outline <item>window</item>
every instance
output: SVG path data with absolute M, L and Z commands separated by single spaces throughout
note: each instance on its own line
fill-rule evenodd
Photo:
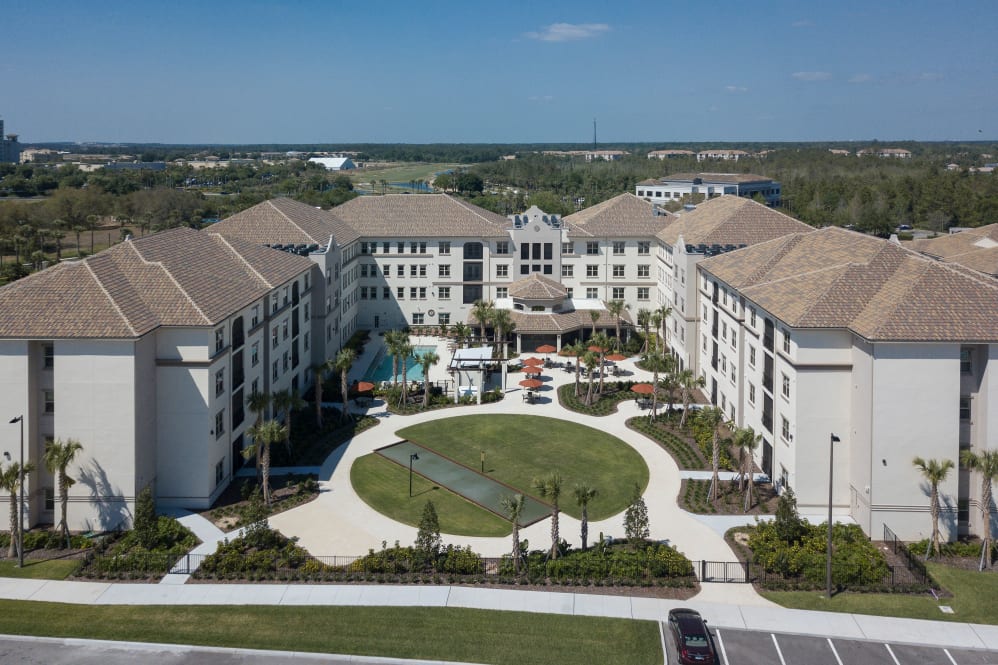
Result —
M 303 339 L 303 347 L 305 351 L 310 351 L 310 333 L 305 331 Z
M 360 299 L 363 300 L 367 300 L 368 298 L 368 291 L 367 287 L 360 287 Z
M 439 287 L 439 300 L 449 300 L 451 296 L 451 291 L 450 287 Z
M 641 301 L 645 301 L 649 300 L 649 287 L 638 287 L 637 292 L 637 300 Z
M 223 482 L 224 478 L 224 465 L 225 459 L 224 457 L 216 464 L 215 471 L 215 485 L 217 486 Z
M 790 423 L 786 417 L 781 416 L 781 435 L 784 441 L 791 441 L 790 427 Z
M 959 400 L 959 416 L 960 420 L 969 422 L 971 418 L 971 398 L 968 396 L 961 396 Z
M 276 382 L 279 377 L 279 366 L 278 361 L 274 360 L 272 364 L 272 381 Z
M 417 299 L 417 287 L 410 287 L 409 294 L 410 299 L 414 299 L 413 300 Z
M 251 327 L 255 327 L 259 324 L 260 320 L 260 305 L 254 305 L 252 309 Z
M 405 252 L 404 251 L 405 243 L 400 241 L 396 243 L 396 247 L 397 253 L 401 254 Z
M 782 374 L 782 393 L 785 398 L 790 398 L 790 378 L 786 374 Z
M 599 245 L 598 241 L 587 241 L 586 244 L 586 255 L 599 255 Z
M 446 325 L 450 324 L 450 317 L 451 317 L 450 313 L 444 312 L 439 312 L 438 315 L 438 321 L 440 325 Z
M 708 323 L 708 310 L 706 304 L 705 306 L 704 304 L 703 309 L 702 319 L 704 323 Z
M 362 242 L 361 245 L 361 253 L 364 254 L 368 254 L 369 252 L 369 246 L 367 242 Z
M 612 250 L 614 255 L 623 255 L 625 252 L 625 243 L 622 241 L 613 241 Z
M 598 288 L 591 287 L 586 289 L 586 299 L 598 299 Z
M 574 252 L 574 243 L 570 242 L 562 243 L 562 249 L 561 253 L 564 255 L 573 254 Z
M 566 297 L 570 299 L 574 297 L 574 290 L 572 287 L 568 287 L 567 289 L 566 287 Z
M 43 390 L 44 413 L 49 414 L 54 413 L 54 391 L 50 389 Z
M 755 387 L 751 382 L 748 386 L 748 402 L 754 405 L 756 396 L 755 391 Z
M 451 267 L 448 263 L 447 265 L 438 265 L 438 277 L 445 278 L 449 278 L 451 274 Z
M 427 277 L 427 265 L 422 263 L 419 267 L 419 277 L 423 278 Z
M 426 298 L 427 287 L 419 287 L 419 299 L 421 300 L 425 300 Z
M 416 277 L 418 272 L 418 268 L 417 264 L 411 264 L 410 267 L 410 277 Z
M 522 264 L 520 267 L 520 274 L 523 275 L 528 275 L 530 271 L 529 268 L 531 267 L 527 264 Z
M 54 344 L 45 344 L 43 347 L 43 369 L 52 369 L 54 366 Z
M 259 342 L 253 342 L 251 349 L 251 367 L 256 367 L 259 363 L 259 349 L 260 345 Z
M 251 384 L 251 389 L 250 394 L 259 394 L 259 379 L 254 378 Z
M 721 332 L 721 340 L 723 341 L 727 336 L 727 325 L 726 321 L 722 321 Z
M 278 309 L 278 295 L 275 293 L 272 298 L 272 313 L 276 312 Z
M 440 241 L 438 245 L 439 254 L 444 255 L 449 255 L 451 250 L 451 243 L 448 241 Z
M 55 492 L 54 488 L 44 488 L 44 510 L 55 510 Z
M 288 372 L 290 366 L 289 359 L 289 355 L 287 351 L 284 351 L 282 359 L 282 364 L 283 372 L 286 373 Z
M 564 277 L 570 277 L 568 278 L 574 277 L 574 265 L 562 264 L 561 271 L 561 276 Z
M 303 311 L 304 321 L 308 322 L 311 318 L 310 311 L 310 303 L 305 303 Z
M 750 308 L 750 325 L 753 329 L 756 325 L 756 311 L 754 308 Z
M 287 318 L 282 321 L 282 339 L 287 340 L 289 336 L 289 321 Z
M 750 367 L 755 367 L 756 363 L 756 349 L 750 345 L 749 350 L 749 356 L 748 358 Z
M 282 302 L 282 306 L 286 306 L 289 302 L 290 296 L 290 287 L 284 287 L 283 292 Z
M 277 348 L 279 341 L 279 331 L 276 326 L 272 330 L 272 348 Z
M 366 264 L 362 264 L 361 267 L 361 277 L 367 277 L 368 275 L 368 265 Z
M 543 274 L 548 275 L 552 275 L 553 273 L 553 269 L 552 265 L 548 264 L 544 264 L 546 265 L 543 265 Z
M 972 365 L 972 350 L 968 348 L 961 348 L 960 353 L 960 372 L 964 374 L 971 374 L 973 370 Z M 46 365 L 47 368 L 50 365 Z
M 215 330 L 215 352 L 217 353 L 221 351 L 224 347 L 224 328 L 219 328 Z
M 427 243 L 425 242 L 420 242 L 419 245 L 419 253 L 422 254 L 426 254 L 427 247 Z
M 783 334 L 783 352 L 789 354 L 791 350 L 790 337 L 790 333 L 784 329 Z
M 412 318 L 412 325 L 420 325 L 424 324 L 424 313 L 413 313 Z
M 508 287 L 496 287 L 496 298 L 508 298 Z
M 625 266 L 621 264 L 616 264 L 612 266 L 612 274 L 614 278 L 623 278 L 625 275 Z
M 215 424 L 215 433 L 216 439 L 222 436 L 225 432 L 225 408 L 216 413 Z
M 387 286 L 382 288 L 382 298 L 386 300 L 392 299 L 391 298 L 391 291 L 390 287 L 387 287 Z
M 410 252 L 411 254 L 415 254 L 417 253 L 418 243 L 416 242 L 410 242 Z
M 215 392 L 216 398 L 225 392 L 225 382 L 224 378 L 225 374 L 225 370 L 223 369 L 216 372 L 215 377 Z
M 638 265 L 638 278 L 650 278 L 650 265 Z
M 396 297 L 400 300 L 405 298 L 405 287 L 400 286 L 398 287 L 397 288 L 397 292 Z
M 496 246 L 496 255 L 510 255 L 510 246 L 509 241 L 497 241 Z
M 503 278 L 508 277 L 508 271 L 509 267 L 508 264 L 496 264 L 496 277 L 500 277 Z
M 599 273 L 599 268 L 598 264 L 589 264 L 586 266 L 587 272 L 587 278 L 594 278 L 598 277 Z
M 638 255 L 646 255 L 650 254 L 650 242 L 644 241 L 638 243 Z
M 612 292 L 612 300 L 624 300 L 625 296 L 625 291 L 624 287 L 613 287 Z

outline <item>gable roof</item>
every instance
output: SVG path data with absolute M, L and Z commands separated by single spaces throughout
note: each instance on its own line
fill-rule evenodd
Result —
M 209 231 L 233 238 L 239 238 L 256 244 L 295 243 L 327 245 L 331 237 L 341 246 L 358 239 L 359 235 L 356 230 L 337 217 L 335 213 L 327 211 L 287 198 L 278 198 L 263 202 L 233 215 L 211 226 Z
M 810 231 L 814 229 L 806 224 L 751 199 L 730 195 L 725 195 L 710 199 L 700 204 L 693 210 L 679 214 L 677 221 L 659 232 L 656 236 L 663 242 L 674 246 L 682 236 L 684 243 L 701 244 L 754 244 L 790 234 Z
M 362 196 L 348 201 L 333 209 L 334 213 L 361 235 L 374 238 L 397 237 L 450 237 L 503 238 L 508 237 L 507 230 L 512 224 L 504 217 L 445 194 L 389 194 L 381 196 Z
M 702 261 L 698 267 L 740 291 L 746 297 L 794 328 L 845 328 L 871 341 L 931 341 L 998 342 L 998 284 L 963 269 L 936 262 L 892 242 L 832 227 L 806 233 L 795 234 Z
M 307 258 L 272 250 L 240 240 L 178 227 L 137 240 L 121 243 L 81 261 L 61 263 L 0 288 L 0 310 L 12 314 L 0 318 L 0 338 L 137 338 L 160 326 L 209 326 L 225 319 L 313 266 Z
M 513 282 L 509 287 L 509 296 L 529 300 L 541 300 L 564 299 L 567 295 L 567 289 L 558 282 L 537 273 L 532 273 L 526 277 Z
M 637 236 L 648 237 L 653 236 L 675 220 L 676 216 L 664 210 L 657 211 L 654 205 L 630 193 L 624 193 L 563 218 L 570 237 L 630 237 Z
M 916 240 L 909 245 L 912 249 L 947 262 L 956 263 L 973 270 L 998 278 L 998 223 L 995 223 L 935 238 Z

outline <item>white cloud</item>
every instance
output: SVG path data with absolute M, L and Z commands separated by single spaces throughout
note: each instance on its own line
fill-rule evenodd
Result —
M 802 20 L 798 20 L 791 23 L 791 26 L 795 28 L 811 27 L 815 25 L 811 20 L 804 19 Z
M 847 82 L 855 84 L 874 82 L 873 76 L 869 74 L 865 73 L 859 73 L 850 78 Z
M 725 90 L 730 93 L 743 93 L 748 92 L 748 88 L 743 86 L 729 85 L 725 86 Z
M 610 25 L 601 23 L 587 24 L 555 23 L 548 26 L 539 32 L 528 32 L 525 36 L 529 38 L 543 41 L 558 42 L 586 39 L 596 37 L 610 30 Z
M 832 75 L 828 72 L 818 71 L 800 71 L 792 74 L 792 77 L 798 80 L 805 81 L 822 81 L 830 79 Z

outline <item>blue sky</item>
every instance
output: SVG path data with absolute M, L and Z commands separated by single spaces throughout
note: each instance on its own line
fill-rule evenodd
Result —
M 876 1 L 642 2 L 579 0 L 483 2 L 385 2 L 212 0 L 163 2 L 8 0 L 0 8 L 0 118 L 25 141 L 129 141 L 179 143 L 488 142 L 583 142 L 591 140 L 593 118 L 597 118 L 600 141 L 903 140 L 998 139 L 998 2 L 990 0 L 948 3 Z

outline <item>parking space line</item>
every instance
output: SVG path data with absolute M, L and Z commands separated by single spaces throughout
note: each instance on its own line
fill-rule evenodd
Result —
M 844 665 L 841 659 L 838 654 L 836 649 L 831 639 L 832 638 L 827 638 L 828 644 L 835 658 L 838 665 Z
M 783 656 L 777 640 L 775 634 L 770 634 L 775 648 L 781 663 L 781 665 L 786 665 L 786 662 Z
M 721 637 L 721 630 L 715 630 L 715 635 L 720 649 L 723 662 L 723 665 L 730 665 L 726 652 L 723 641 Z
M 668 665 L 668 653 L 666 645 L 666 639 L 663 622 L 659 621 L 658 623 L 660 635 L 661 645 L 663 652 L 663 664 Z
M 896 657 L 889 644 L 885 643 L 884 646 L 896 665 L 900 665 L 900 663 Z
M 948 650 L 948 649 L 944 648 L 943 651 L 949 660 L 952 664 L 953 665 L 958 665 L 957 663 Z

